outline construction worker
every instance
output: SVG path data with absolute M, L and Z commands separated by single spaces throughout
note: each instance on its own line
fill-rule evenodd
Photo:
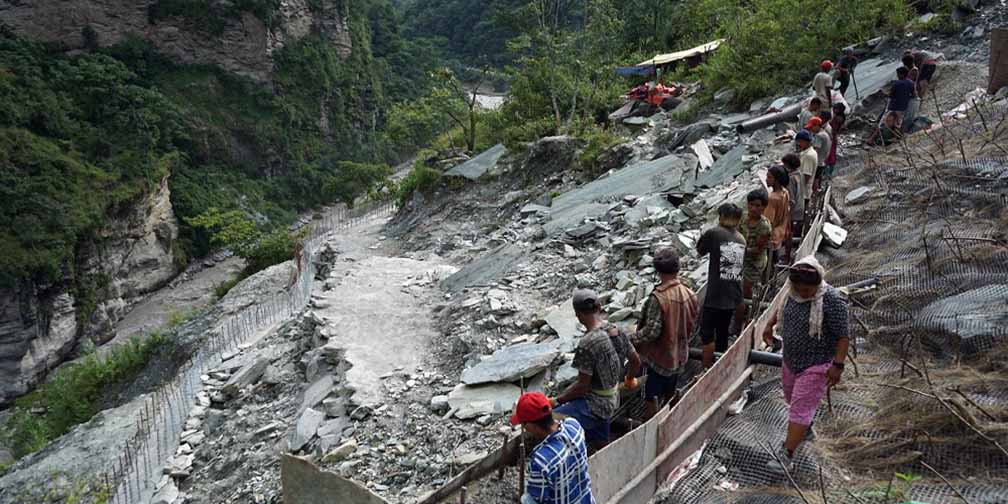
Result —
M 847 302 L 842 293 L 824 281 L 825 270 L 813 255 L 796 262 L 789 272 L 788 297 L 777 312 L 772 314 L 763 335 L 766 345 L 772 345 L 775 325 L 779 325 L 783 350 L 782 385 L 785 399 L 789 406 L 789 420 L 786 437 L 777 455 L 777 460 L 769 460 L 768 467 L 779 472 L 793 472 L 796 451 L 802 440 L 814 438 L 814 432 L 811 428 L 818 404 L 829 388 L 840 382 L 849 346 L 848 321 L 849 314 Z
M 709 255 L 708 279 L 702 312 L 700 328 L 703 347 L 703 363 L 706 369 L 713 365 L 715 351 L 722 352 L 727 351 L 732 322 L 742 301 L 742 270 L 746 246 L 745 238 L 739 233 L 738 228 L 743 213 L 741 208 L 732 203 L 725 203 L 718 208 L 719 224 L 703 233 L 697 243 L 697 251 L 700 256 Z
M 640 359 L 627 335 L 603 318 L 598 293 L 587 289 L 577 289 L 573 296 L 573 308 L 578 319 L 587 329 L 575 350 L 572 366 L 579 371 L 577 380 L 550 402 L 557 413 L 577 419 L 585 431 L 586 441 L 596 450 L 608 443 L 611 419 L 619 405 L 619 385 L 623 381 L 633 389 L 636 385 L 636 377 L 640 370 Z
M 902 131 L 897 125 L 897 114 L 892 112 L 887 112 L 883 118 L 882 125 L 875 129 L 865 142 L 870 146 L 887 146 L 902 139 L 903 135 Z
M 558 421 L 554 417 L 550 400 L 540 392 L 531 392 L 522 395 L 517 402 L 511 421 L 511 425 L 519 425 L 538 442 L 528 458 L 524 493 L 521 499 L 521 504 L 595 504 L 591 489 L 585 433 L 576 419 L 570 418 Z
M 835 167 L 837 163 L 838 144 L 841 132 L 846 123 L 846 109 L 843 104 L 834 104 L 833 112 L 831 118 L 827 120 L 831 137 L 831 141 L 829 153 L 825 162 L 826 168 L 822 178 L 827 184 L 831 180 L 835 173 Z
M 647 364 L 647 377 L 644 394 L 645 404 L 645 420 L 655 416 L 659 408 L 675 397 L 679 374 L 688 359 L 688 345 L 698 314 L 698 302 L 695 293 L 679 281 L 680 257 L 674 250 L 665 248 L 656 252 L 652 263 L 659 276 L 660 282 L 651 293 L 644 305 L 641 321 L 632 340 L 643 362 Z
M 833 102 L 832 97 L 833 81 L 830 72 L 833 67 L 833 63 L 829 60 L 823 60 L 820 65 L 820 72 L 815 75 L 813 82 L 813 88 L 817 97 L 819 97 L 823 106 L 827 109 L 831 109 Z

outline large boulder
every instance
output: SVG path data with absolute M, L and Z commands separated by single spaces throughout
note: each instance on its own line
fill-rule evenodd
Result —
M 528 153 L 522 164 L 522 174 L 526 182 L 538 182 L 555 173 L 565 171 L 574 167 L 576 162 L 576 154 L 578 147 L 578 142 L 570 136 L 554 136 L 542 138 L 534 143 L 530 148 Z
M 455 411 L 455 417 L 465 420 L 477 418 L 489 414 L 502 414 L 511 410 L 521 394 L 521 388 L 515 385 L 504 383 L 475 386 L 458 385 L 448 394 L 448 402 L 451 409 Z
M 514 382 L 524 378 L 530 378 L 538 374 L 548 367 L 559 354 L 556 345 L 528 343 L 504 347 L 475 365 L 463 371 L 461 381 L 467 385 L 474 385 L 498 382 Z

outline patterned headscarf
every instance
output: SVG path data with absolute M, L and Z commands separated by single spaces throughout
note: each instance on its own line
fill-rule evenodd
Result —
M 811 336 L 817 339 L 821 338 L 823 322 L 823 301 L 824 295 L 829 286 L 825 280 L 825 269 L 812 254 L 796 262 L 791 268 L 804 266 L 809 267 L 818 272 L 821 280 L 818 289 L 812 298 L 802 298 L 789 280 L 788 285 L 788 295 L 790 300 L 797 304 L 812 303 L 810 310 L 809 331 Z M 784 307 L 788 304 L 786 301 L 781 304 L 777 319 L 782 320 Z

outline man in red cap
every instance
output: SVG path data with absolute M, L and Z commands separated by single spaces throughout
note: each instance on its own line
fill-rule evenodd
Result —
M 512 425 L 520 425 L 539 442 L 528 458 L 525 491 L 521 500 L 521 504 L 595 504 L 588 467 L 588 457 L 584 431 L 574 418 L 566 418 L 559 422 L 554 419 L 550 399 L 538 391 L 522 394 L 517 403 L 511 421 Z
M 819 117 L 813 117 L 803 127 L 812 133 L 813 137 L 812 145 L 817 155 L 817 165 L 815 173 L 815 180 L 814 187 L 818 187 L 822 174 L 825 170 L 825 163 L 828 157 L 831 147 L 832 140 L 829 133 L 823 127 L 824 121 Z
M 815 77 L 813 81 L 813 88 L 816 94 L 820 99 L 827 110 L 831 110 L 833 105 L 832 96 L 833 80 L 830 72 L 834 64 L 829 60 L 824 60 L 821 64 L 821 71 Z

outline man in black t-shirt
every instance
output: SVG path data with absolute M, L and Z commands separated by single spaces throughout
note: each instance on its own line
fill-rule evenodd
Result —
M 743 214 L 742 209 L 735 204 L 726 203 L 719 207 L 719 225 L 704 232 L 697 244 L 697 250 L 700 256 L 710 254 L 710 262 L 708 272 L 708 279 L 701 317 L 701 335 L 703 346 L 703 361 L 706 369 L 713 365 L 715 351 L 722 352 L 727 351 L 730 327 L 735 311 L 742 302 L 742 269 L 746 246 L 746 241 L 737 229 Z

